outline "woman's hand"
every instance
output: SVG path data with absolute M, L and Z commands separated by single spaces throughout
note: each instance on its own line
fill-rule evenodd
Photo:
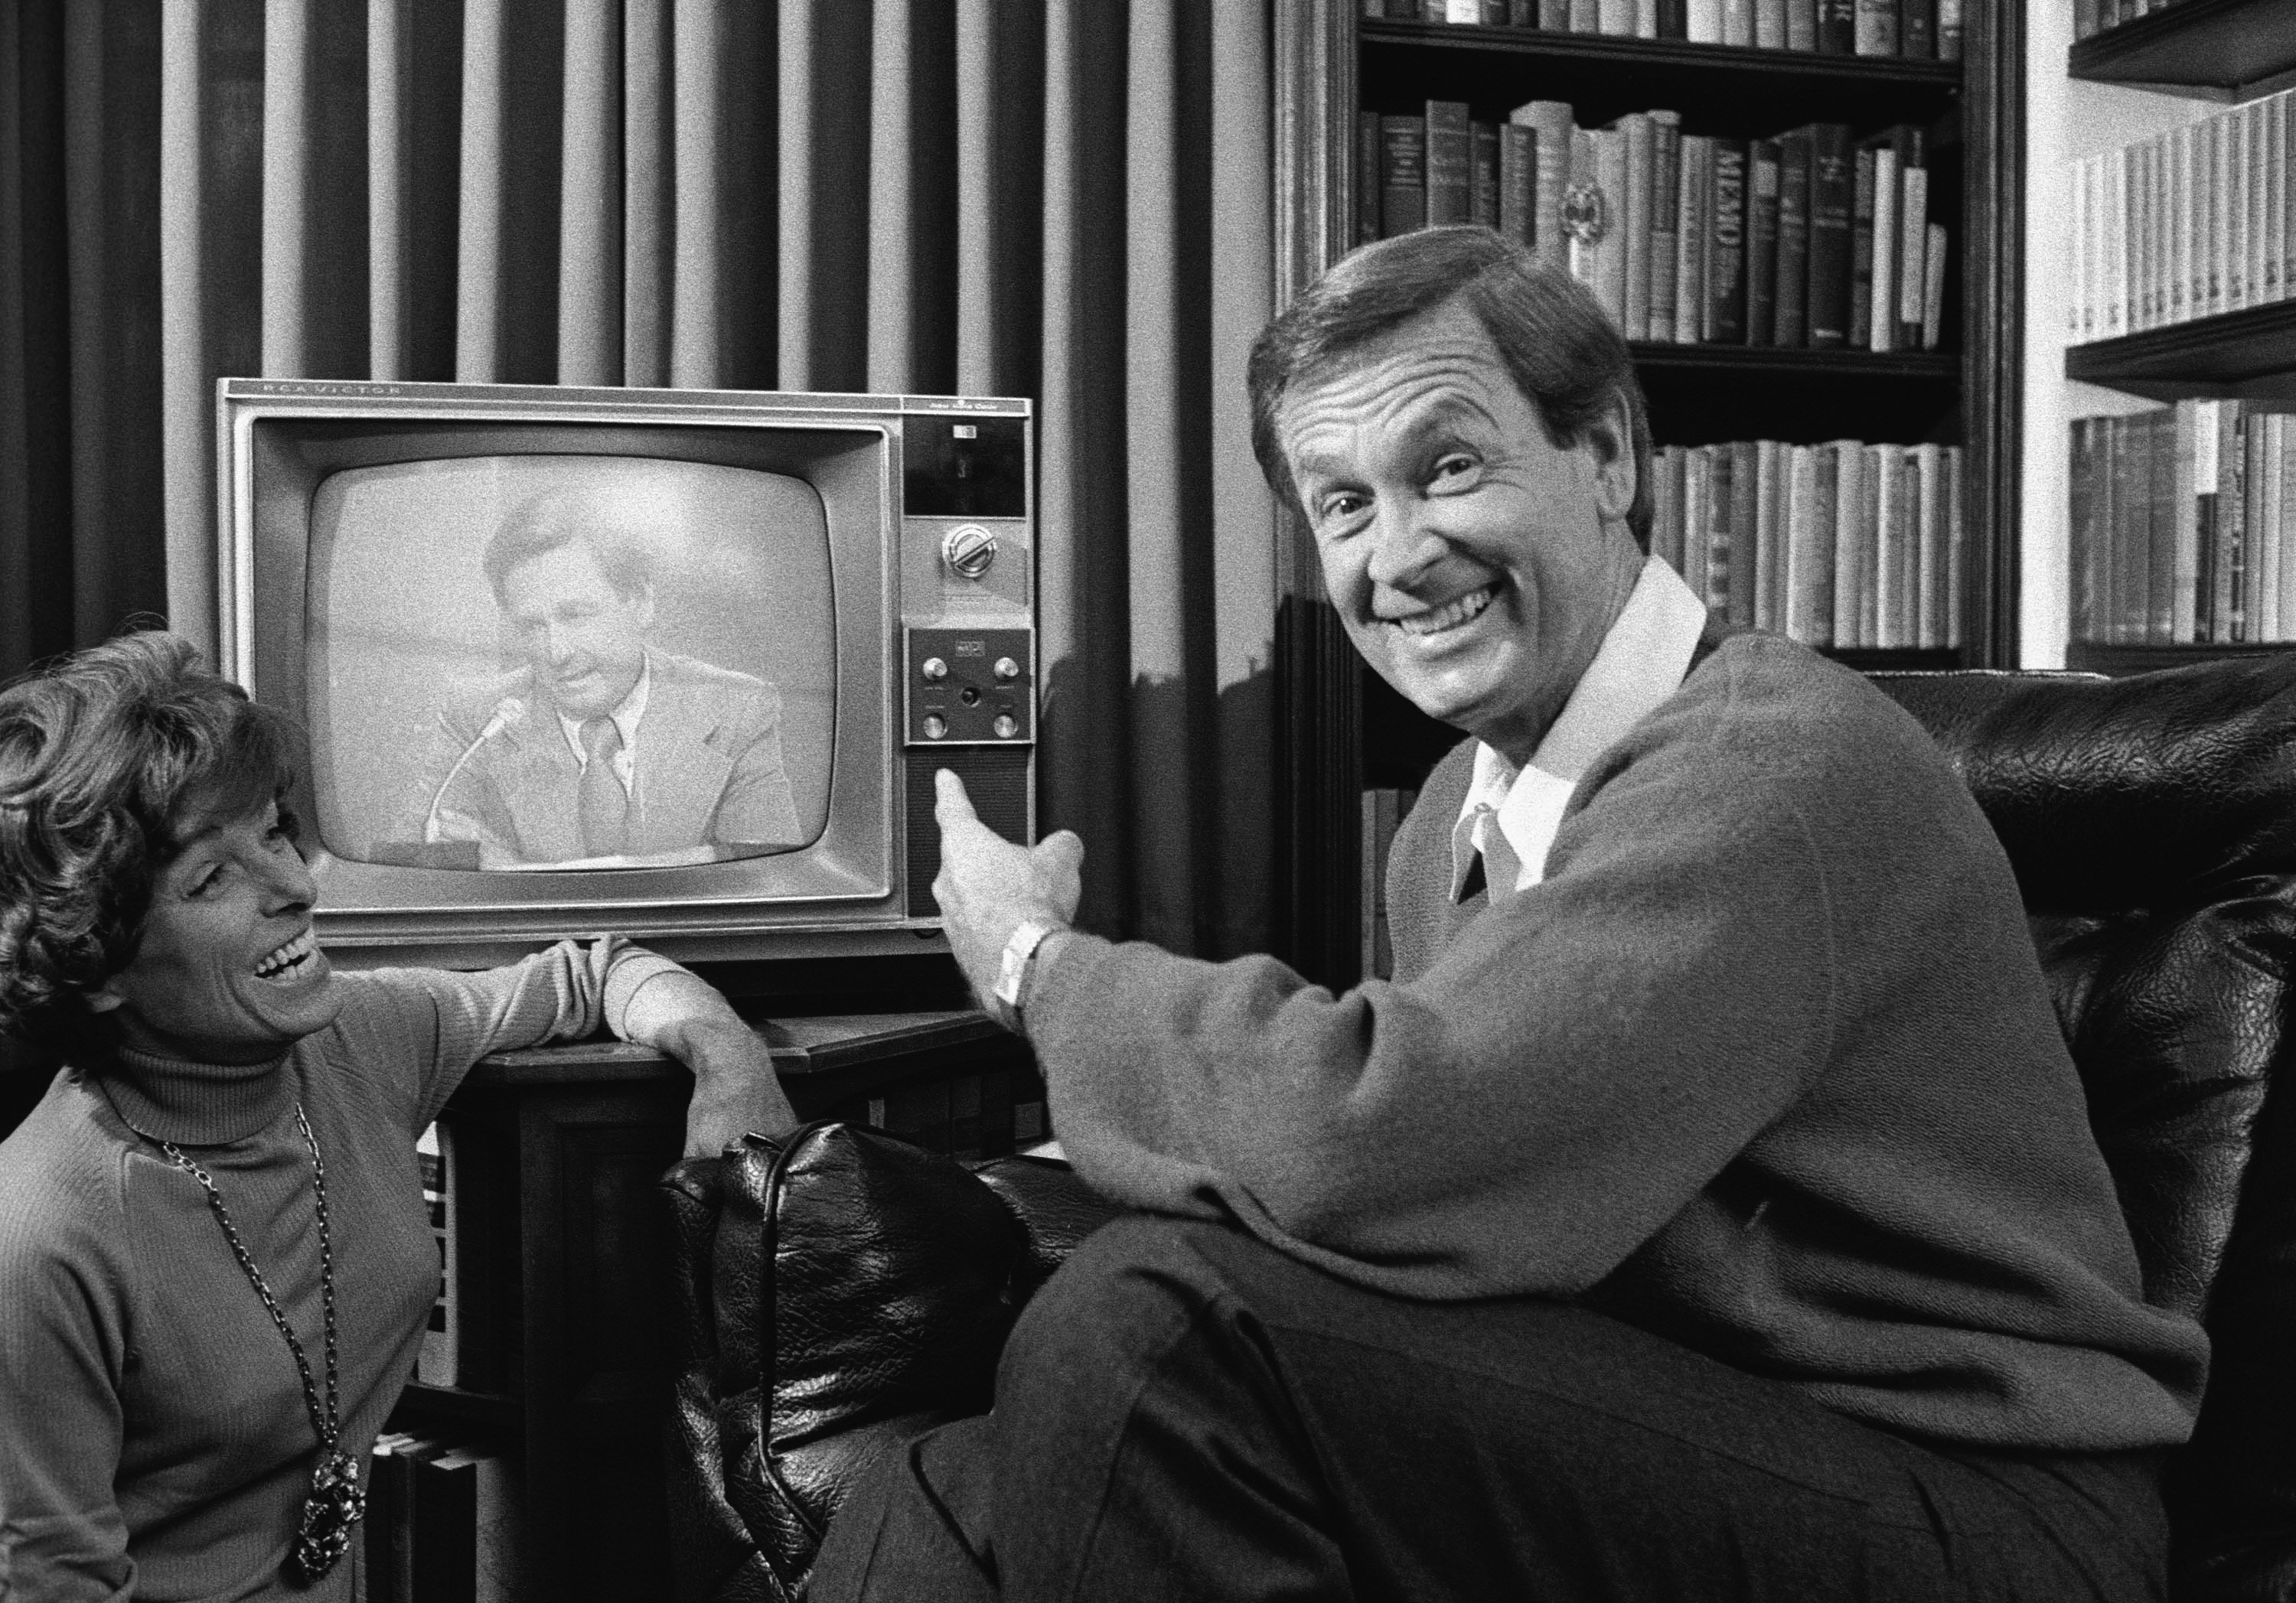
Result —
M 686 1157 L 714 1157 L 750 1131 L 777 1139 L 789 1133 L 800 1123 L 774 1071 L 765 1041 L 708 982 L 683 970 L 668 970 L 645 981 L 631 997 L 623 1020 L 626 1037 L 673 1056 L 693 1071 L 695 1084 L 688 1106 L 684 1151 Z

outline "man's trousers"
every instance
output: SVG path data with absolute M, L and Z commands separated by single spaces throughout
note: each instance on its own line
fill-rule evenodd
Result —
M 1535 1298 L 1446 1304 L 1401 1300 L 1345 1283 L 1220 1225 L 1128 1216 L 1095 1234 L 1028 1308 L 1004 1354 L 993 1414 L 942 1427 L 879 1458 L 832 1525 L 808 1593 L 809 1603 L 898 1600 L 1357 1599 L 2156 1599 L 2165 1596 L 2166 1536 L 2156 1454 L 2031 1455 L 1943 1450 L 1874 1428 L 1805 1401 L 1790 1390 L 1598 1314 Z

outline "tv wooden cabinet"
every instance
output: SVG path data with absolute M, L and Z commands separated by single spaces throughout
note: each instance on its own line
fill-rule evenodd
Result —
M 397 1427 L 493 1436 L 521 1451 L 523 1466 L 523 1596 L 534 1599 L 624 1599 L 667 1596 L 672 1583 L 661 1445 L 668 1406 L 673 1309 L 668 1215 L 656 1182 L 679 1155 L 690 1077 L 681 1066 L 645 1049 L 613 1043 L 504 1052 L 481 1063 L 457 1093 L 446 1115 L 456 1139 L 459 1222 L 458 1301 L 467 1341 L 494 1349 L 501 1368 L 489 1385 L 454 1388 L 410 1386 L 393 1420 Z M 800 1116 L 868 1121 L 939 1149 L 987 1156 L 1013 1149 L 1016 1104 L 1024 1143 L 1032 1138 L 1027 1110 L 1042 1108 L 1042 1086 L 1026 1044 L 971 1010 L 790 1018 L 762 1026 L 784 1087 Z

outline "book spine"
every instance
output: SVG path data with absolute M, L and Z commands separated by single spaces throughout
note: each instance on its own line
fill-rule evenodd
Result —
M 1477 225 L 1496 229 L 1500 223 L 1499 135 L 1496 124 L 1476 120 L 1471 124 L 1472 184 L 1470 201 L 1471 220 Z
M 1948 612 L 1946 602 L 1947 526 L 1942 502 L 1944 485 L 1942 447 L 1926 443 L 1911 447 L 1916 478 L 1918 518 L 1915 545 L 1917 559 L 1916 608 L 1917 620 L 1913 644 L 1925 648 L 1943 647 L 1947 642 Z
M 1622 331 L 1628 339 L 1640 341 L 1651 339 L 1650 313 L 1655 231 L 1653 225 L 1653 198 L 1655 187 L 1655 127 L 1648 114 L 1636 113 L 1619 119 L 1624 149 L 1624 204 L 1621 216 L 1623 256 Z
M 1749 147 L 1746 236 L 1746 342 L 1751 346 L 1769 347 L 1776 344 L 1776 308 L 1779 266 L 1781 153 L 1777 141 L 1756 140 Z
M 1938 60 L 1957 61 L 1963 59 L 1964 28 L 1964 0 L 1937 0 L 1936 51 Z
M 1678 519 L 1681 487 L 1677 448 L 1654 444 L 1650 456 L 1652 518 L 1649 547 L 1650 554 L 1661 560 L 1679 574 L 1679 537 Z
M 1754 0 L 1721 0 L 1721 43 L 1727 46 L 1750 47 L 1754 44 Z
M 1767 631 L 1784 631 L 1788 554 L 1786 532 L 1789 517 L 1789 448 L 1776 441 L 1765 439 L 1754 443 L 1757 484 L 1754 519 L 1755 539 L 1753 626 Z
M 1635 37 L 1637 9 L 1636 0 L 1596 0 L 1597 16 L 1597 32 L 1616 37 Z
M 460 1296 L 457 1283 L 456 1213 L 450 1134 L 435 1122 L 418 1139 L 416 1149 L 427 1219 L 439 1254 L 439 1286 L 418 1347 L 415 1378 L 423 1384 L 451 1387 L 459 1384 Z
M 1676 339 L 1681 173 L 1679 115 L 1669 110 L 1650 112 L 1653 130 L 1652 179 L 1650 200 L 1651 237 L 1649 253 L 1650 276 L 1647 311 L 1647 339 L 1668 343 Z
M 1736 459 L 1733 448 L 1726 444 L 1710 448 L 1710 476 L 1707 504 L 1708 517 L 1705 544 L 1705 599 L 1710 610 L 1719 619 L 1728 623 L 1732 617 L 1731 587 L 1737 560 L 1734 548 L 1737 533 L 1732 523 L 1736 505 L 1735 484 Z
M 1680 176 L 1677 228 L 1675 322 L 1675 342 L 1693 345 L 1706 339 L 1706 262 L 1710 245 L 1712 137 L 1684 135 L 1680 142 Z
M 1900 251 L 1898 213 L 1903 193 L 1897 151 L 1884 145 L 1874 150 L 1874 200 L 1868 345 L 1876 353 L 1895 348 L 1898 313 L 1898 269 Z
M 1722 0 L 1685 0 L 1685 38 L 1688 43 L 1716 45 L 1723 43 Z
M 1921 345 L 1923 349 L 1936 349 L 1942 342 L 1945 309 L 1945 282 L 1948 268 L 1949 236 L 1944 225 L 1932 223 L 1928 225 L 1924 257 L 1923 314 L 1921 326 Z
M 1537 135 L 1532 128 L 1511 121 L 1498 126 L 1500 233 L 1526 246 L 1537 245 Z
M 1807 293 L 1808 346 L 1816 348 L 1837 348 L 1848 344 L 1851 318 L 1853 233 L 1857 171 L 1846 124 L 1812 124 L 1808 137 L 1810 176 L 1808 268 Z
M 1669 41 L 1686 41 L 1688 37 L 1688 0 L 1660 0 L 1658 11 L 1658 38 Z
M 1685 451 L 1681 577 L 1693 593 L 1703 601 L 1709 589 L 1707 556 L 1711 515 L 1713 446 L 1702 446 Z
M 1601 33 L 1599 0 L 1570 0 L 1570 30 L 1586 35 Z
M 1876 153 L 1872 148 L 1859 148 L 1853 157 L 1854 186 L 1850 242 L 1850 288 L 1847 343 L 1854 348 L 1870 348 L 1873 302 L 1876 197 Z
M 1753 0 L 1753 44 L 1757 48 L 1778 50 L 1786 48 L 1786 0 Z
M 2229 625 L 2226 639 L 2231 643 L 2245 643 L 2251 639 L 2251 563 L 2247 437 L 2249 421 L 2246 409 L 2239 400 L 2228 400 L 2219 404 L 2218 477 L 2218 542 L 2226 570 L 2227 603 L 2224 614 Z
M 1891 56 L 1898 53 L 1898 0 L 1855 0 L 1855 53 L 1866 56 Z
M 1867 636 L 1874 645 L 1886 649 L 1902 647 L 1900 589 L 1902 564 L 1899 548 L 1904 539 L 1903 506 L 1904 478 L 1902 447 L 1889 443 L 1866 446 L 1874 493 L 1873 582 L 1868 593 L 1861 597 L 1861 609 L 1870 607 L 1872 622 Z
M 1472 135 L 1465 102 L 1431 100 L 1425 102 L 1424 125 L 1426 220 L 1429 226 L 1468 224 L 1472 219 Z
M 414 1532 L 412 1566 L 413 1597 L 422 1603 L 475 1603 L 477 1574 L 476 1459 L 466 1451 L 452 1450 L 412 1464 Z
M 1627 326 L 1628 245 L 1631 225 L 1629 210 L 1628 139 L 1626 128 L 1615 125 L 1587 134 L 1594 162 L 1594 186 L 1601 196 L 1602 225 L 1588 258 L 1589 278 L 1606 313 L 1622 331 Z
M 1392 237 L 1424 227 L 1427 218 L 1425 151 L 1425 122 L 1423 117 L 1389 115 L 1382 116 L 1381 237 Z
M 1842 647 L 1861 647 L 1870 643 L 1862 632 L 1860 597 L 1866 584 L 1867 492 L 1866 454 L 1861 442 L 1845 439 L 1834 442 L 1836 474 L 1834 630 L 1834 644 Z
M 1810 245 L 1811 131 L 1806 127 L 1790 131 L 1778 139 L 1779 159 L 1774 343 L 1781 348 L 1798 348 L 1808 345 L 1808 295 Z
M 1538 0 L 1538 26 L 1543 31 L 1570 32 L 1571 22 L 1571 0 Z
M 1570 184 L 1575 134 L 1571 108 L 1564 102 L 1534 101 L 1514 110 L 1509 120 L 1530 127 L 1536 135 L 1534 170 L 1536 191 L 1534 246 L 1540 260 L 1558 268 L 1568 267 L 1567 239 L 1561 223 L 1564 192 Z
M 1818 0 L 1785 0 L 1785 49 L 1811 53 L 1816 50 Z
M 1817 0 L 1816 48 L 1819 53 L 1847 55 L 1856 53 L 1857 0 Z
M 2288 458 L 2284 415 L 2267 413 L 2256 421 L 2261 425 L 2261 443 L 2254 470 L 2258 486 L 2259 522 L 2253 523 L 2261 560 L 2256 590 L 2262 615 L 2255 634 L 2258 641 L 2277 642 L 2287 639 L 2290 621 L 2296 614 L 2291 608 L 2288 588 L 2295 565 L 2288 562 L 2285 538 L 2288 505 L 2286 476 Z
M 1926 299 L 1928 228 L 1927 208 L 1927 170 L 1920 166 L 1908 166 L 1903 170 L 1900 206 L 1900 236 L 1898 327 L 1893 344 L 1901 348 L 1917 348 L 1921 339 Z
M 1759 544 L 1761 484 L 1759 441 L 1736 441 L 1730 444 L 1731 470 L 1729 619 L 1735 627 L 1758 627 L 1757 609 L 1759 595 L 1759 582 L 1762 554 Z
M 2247 126 L 2246 139 L 2247 159 L 2243 166 L 2246 282 L 2250 305 L 2264 304 L 2276 299 L 2276 279 L 2267 280 L 2265 268 L 2271 257 L 2266 246 L 2269 192 L 2285 182 L 2285 168 L 2275 165 L 2269 134 L 2274 109 L 2267 102 L 2256 102 L 2243 109 Z
M 2069 575 L 2070 581 L 2068 638 L 2075 642 L 2095 640 L 2094 621 L 2097 614 L 2099 542 L 2095 521 L 2100 502 L 2095 483 L 2096 464 L 2092 419 L 2072 419 L 2069 434 L 2068 508 Z
M 1908 59 L 1936 60 L 1936 0 L 1900 0 L 1898 21 L 1898 53 Z
M 1830 563 L 1820 564 L 1815 535 L 1817 517 L 1816 474 L 1820 447 L 1794 445 L 1787 451 L 1787 485 L 1784 541 L 1784 634 L 1803 643 L 1820 646 L 1830 643 L 1830 631 L 1820 627 L 1818 600 L 1822 590 L 1831 593 Z
M 1709 339 L 1716 343 L 1742 345 L 1746 338 L 1746 190 L 1747 146 L 1742 141 L 1717 138 L 1712 148 L 1713 192 L 1708 286 Z

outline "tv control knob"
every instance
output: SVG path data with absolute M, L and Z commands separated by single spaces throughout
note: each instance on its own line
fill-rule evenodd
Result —
M 1021 670 L 1016 661 L 1011 656 L 999 658 L 994 665 L 993 671 L 995 677 L 1001 682 L 1011 682 L 1019 676 Z
M 948 671 L 947 663 L 938 657 L 927 658 L 920 666 L 921 676 L 929 683 L 939 683 L 946 678 Z
M 980 579 L 988 571 L 998 552 L 997 540 L 991 531 L 977 524 L 964 524 L 948 530 L 942 540 L 942 556 L 951 570 L 967 579 Z
M 1010 739 L 1017 734 L 1019 726 L 1013 716 L 1008 714 L 1001 714 L 995 719 L 992 726 L 995 733 L 998 738 Z
M 922 720 L 922 731 L 929 739 L 940 740 L 946 735 L 947 729 L 947 719 L 937 714 L 928 714 Z

